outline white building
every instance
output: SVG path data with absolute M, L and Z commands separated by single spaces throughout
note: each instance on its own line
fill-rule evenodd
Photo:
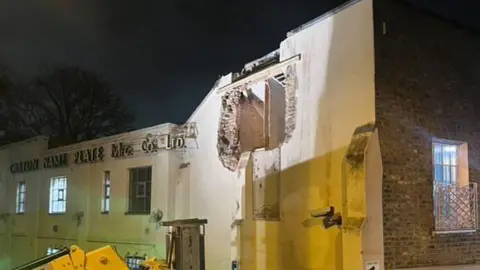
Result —
M 9 146 L 1 152 L 2 164 L 39 159 L 39 170 L 32 171 L 32 164 L 26 167 L 14 166 L 14 173 L 9 172 L 9 165 L 2 168 L 3 198 L 0 222 L 0 233 L 10 226 L 11 234 L 4 234 L 4 241 L 11 244 L 10 257 L 16 262 L 25 261 L 45 253 L 50 246 L 76 243 L 87 250 L 107 244 L 115 244 L 121 255 L 144 255 L 164 257 L 164 232 L 148 220 L 153 209 L 162 210 L 165 220 L 188 218 L 206 218 L 206 270 L 231 269 L 232 261 L 240 261 L 242 269 L 257 270 L 289 269 L 350 270 L 361 269 L 366 259 L 375 259 L 383 264 L 383 247 L 381 215 L 381 166 L 376 132 L 371 130 L 368 141 L 369 161 L 360 160 L 370 177 L 354 180 L 362 185 L 377 184 L 380 188 L 372 190 L 368 200 L 376 203 L 351 209 L 343 193 L 342 185 L 350 185 L 351 179 L 343 173 L 349 145 L 360 135 L 354 133 L 358 128 L 375 122 L 373 21 L 372 0 L 350 2 L 289 33 L 275 52 L 246 65 L 244 72 L 224 75 L 215 85 L 187 122 L 196 131 L 183 149 L 144 154 L 140 145 L 147 133 L 168 134 L 173 126 L 169 124 L 94 141 L 48 150 L 44 138 Z M 308 223 L 311 211 L 331 206 L 341 212 L 352 231 L 348 232 L 334 228 L 328 229 Z M 128 184 L 144 173 L 148 175 L 145 186 L 151 185 L 151 191 L 139 194 L 150 200 L 150 208 L 142 206 L 140 215 L 128 215 L 133 189 Z M 15 213 L 16 189 L 26 182 L 25 213 L 10 216 L 6 213 Z M 132 157 L 114 158 L 110 156 L 113 143 L 133 145 Z M 61 195 L 51 195 L 52 183 L 66 180 L 67 188 L 62 192 L 67 204 L 57 202 Z M 361 226 L 351 225 L 349 217 L 363 219 L 367 208 L 369 217 L 378 221 Z M 107 175 L 111 186 L 109 214 L 104 214 L 105 183 Z M 59 156 L 58 162 L 54 158 L 49 168 L 43 169 L 45 156 Z M 68 155 L 69 166 L 50 169 L 65 160 L 64 154 Z M 103 147 L 104 160 L 98 160 L 99 148 Z M 151 168 L 151 172 L 138 172 L 136 168 Z M 76 157 L 88 161 L 75 164 Z M 352 201 L 360 200 L 362 206 L 365 199 L 352 197 Z M 59 187 L 53 194 L 61 194 L 63 188 Z
M 162 141 L 166 134 L 179 134 L 172 123 L 100 139 L 48 150 L 48 138 L 40 137 L 6 146 L 0 150 L 1 161 L 0 232 L 0 254 L 7 254 L 15 266 L 46 254 L 50 250 L 69 245 L 76 244 L 87 250 L 110 244 L 115 246 L 122 256 L 153 256 L 162 257 L 165 253 L 165 235 L 162 229 L 157 228 L 151 217 L 152 211 L 165 219 L 172 219 L 175 212 L 173 207 L 172 194 L 179 171 L 182 154 L 185 150 L 165 149 L 171 147 L 170 142 Z M 159 149 L 152 151 L 152 139 L 157 139 L 156 143 Z
M 220 79 L 188 121 L 196 123 L 199 131 L 197 139 L 198 149 L 188 152 L 189 167 L 180 182 L 190 182 L 189 216 L 208 219 L 206 242 L 206 265 L 208 270 L 231 269 L 231 260 L 240 260 L 241 268 L 250 270 L 291 269 L 348 270 L 363 269 L 365 260 L 375 259 L 383 266 L 383 249 L 381 195 L 381 163 L 376 132 L 369 143 L 368 180 L 356 180 L 370 187 L 367 206 L 370 219 L 377 220 L 349 232 L 336 229 L 326 229 L 308 224 L 311 211 L 332 206 L 341 211 L 347 223 L 349 215 L 356 213 L 359 217 L 368 212 L 360 207 L 349 209 L 346 196 L 351 196 L 351 201 L 364 200 L 365 193 L 359 193 L 360 199 L 351 195 L 361 190 L 350 189 L 343 195 L 345 185 L 350 187 L 350 179 L 344 174 L 347 150 L 357 128 L 375 121 L 374 51 L 372 0 L 350 2 L 288 33 L 286 39 L 281 42 L 277 51 L 246 65 L 244 74 L 228 74 Z

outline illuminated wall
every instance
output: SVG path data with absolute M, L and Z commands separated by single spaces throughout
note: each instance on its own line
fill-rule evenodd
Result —
M 7 189 L 1 189 L 5 196 L 1 196 L 1 205 L 6 207 L 0 208 L 0 213 L 4 212 L 11 213 L 4 223 L 0 220 L 0 236 L 4 240 L 5 224 L 9 224 L 10 245 L 1 245 L 0 254 L 6 252 L 12 262 L 12 266 L 27 262 L 35 258 L 45 256 L 48 248 L 75 244 L 86 250 L 97 248 L 108 244 L 115 245 L 121 256 L 131 255 L 164 257 L 165 251 L 164 243 L 165 231 L 150 221 L 150 213 L 157 209 L 162 211 L 165 219 L 172 218 L 174 201 L 169 189 L 174 187 L 172 177 L 178 170 L 182 150 L 171 150 L 160 149 L 156 152 L 147 152 L 141 148 L 147 134 L 159 135 L 171 133 L 172 124 L 165 124 L 101 139 L 53 149 L 47 149 L 47 140 L 42 143 L 26 143 L 22 146 L 7 146 L 4 151 L 6 155 L 1 164 L 2 184 Z M 151 212 L 144 214 L 127 213 L 129 196 L 129 168 L 152 166 Z M 67 176 L 66 214 L 49 214 L 49 200 L 50 178 L 61 176 Z M 26 210 L 24 214 L 15 214 L 16 186 L 17 181 L 26 181 Z M 10 173 L 10 164 L 39 157 L 40 167 L 37 171 Z M 103 185 L 105 171 L 110 171 L 110 213 L 102 213 Z M 44 168 L 44 158 L 50 156 L 61 156 L 68 155 L 68 164 L 57 163 L 57 168 Z M 79 152 L 96 149 L 96 158 L 88 158 L 88 154 L 78 160 Z M 122 144 L 127 151 L 114 153 L 113 148 Z M 103 158 L 99 157 L 101 147 L 103 151 Z
M 219 93 L 232 82 L 232 74 L 222 77 L 189 120 L 197 123 L 199 134 L 196 142 L 198 147 L 188 151 L 189 173 L 182 180 L 189 179 L 188 202 L 190 217 L 207 218 L 208 222 L 206 234 L 206 259 L 207 269 L 230 269 L 231 259 L 240 259 L 242 269 L 254 270 L 285 269 L 316 269 L 323 270 L 362 269 L 365 258 L 361 256 L 361 250 L 365 247 L 371 259 L 377 259 L 383 265 L 383 244 L 381 208 L 381 164 L 377 135 L 372 135 L 371 154 L 366 155 L 368 166 L 363 179 L 372 179 L 366 185 L 378 185 L 367 208 L 377 216 L 368 218 L 370 225 L 361 232 L 342 231 L 335 227 L 327 230 L 310 218 L 311 211 L 332 206 L 342 213 L 342 174 L 342 167 L 347 149 L 352 140 L 353 133 L 358 127 L 375 122 L 373 19 L 371 0 L 352 2 L 290 33 L 280 45 L 280 63 L 298 55 L 302 58 L 290 66 L 295 74 L 295 111 L 287 122 L 284 136 L 290 139 L 273 153 L 257 150 L 251 155 L 247 152 L 240 159 L 234 141 L 235 134 L 249 134 L 234 126 L 246 121 L 232 114 L 242 111 L 234 106 L 222 111 L 222 95 L 230 95 L 229 100 L 236 104 L 243 94 Z M 278 205 L 278 213 L 260 214 L 254 210 L 254 202 L 263 200 Z M 260 220 L 262 215 L 279 215 L 276 219 Z M 259 127 L 254 122 L 250 133 L 257 133 Z M 268 184 L 269 179 L 277 179 L 277 186 Z M 270 192 L 257 193 L 260 188 L 274 190 Z M 372 248 L 362 246 L 362 242 L 370 243 Z M 249 142 L 259 143 L 253 138 Z M 375 243 L 366 239 L 376 239 Z

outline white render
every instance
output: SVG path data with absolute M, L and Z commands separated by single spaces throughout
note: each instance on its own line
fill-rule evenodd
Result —
M 297 31 L 290 33 L 286 39 L 280 43 L 280 62 L 301 54 L 301 59 L 295 66 L 298 77 L 296 127 L 290 141 L 281 147 L 281 169 L 284 171 L 343 148 L 349 144 L 353 132 L 358 126 L 375 121 L 373 21 L 372 0 L 354 1 L 351 6 L 321 17 Z M 235 199 L 242 196 L 242 188 L 237 179 L 243 172 L 230 172 L 223 167 L 217 156 L 217 135 L 222 89 L 232 81 L 232 73 L 222 77 L 189 120 L 197 123 L 199 134 L 197 138 L 198 149 L 189 152 L 190 178 L 183 178 L 178 181 L 190 181 L 190 190 L 184 194 L 190 194 L 190 216 L 205 218 L 209 220 L 206 231 L 206 269 L 211 270 L 230 269 L 232 246 L 231 226 L 235 217 Z M 277 239 L 278 253 L 271 255 L 280 262 L 270 262 L 264 257 L 266 250 L 257 250 L 256 270 L 283 269 L 282 258 L 300 263 L 287 269 L 328 269 L 322 266 L 322 261 L 307 262 L 307 258 L 327 256 L 330 249 L 323 240 L 333 233 L 319 228 L 305 229 L 301 224 L 302 220 L 309 216 L 309 210 L 323 208 L 330 204 L 341 205 L 340 196 L 330 202 L 323 184 L 313 184 L 308 188 L 298 186 L 298 190 L 285 196 L 282 202 L 282 220 L 278 226 L 270 223 L 257 222 L 257 234 L 266 231 L 278 231 L 280 226 L 285 226 L 289 232 L 299 232 L 292 239 Z M 292 184 L 301 182 L 305 179 L 295 179 L 299 175 L 284 174 L 282 180 Z M 255 241 L 262 243 L 270 241 L 268 235 L 264 235 Z M 333 164 L 331 173 L 338 173 L 340 164 Z M 327 168 L 319 178 L 331 178 Z M 383 262 L 383 243 L 378 243 L 380 247 Z M 312 237 L 316 239 L 315 243 L 308 243 Z M 338 188 L 341 183 L 330 183 Z M 298 205 L 299 201 L 308 205 Z
M 0 238 L 2 242 L 11 244 L 11 259 L 15 265 L 46 255 L 47 248 L 56 246 L 76 244 L 88 251 L 108 244 L 115 245 L 120 255 L 142 255 L 164 257 L 165 229 L 159 229 L 151 222 L 149 215 L 126 215 L 128 204 L 128 196 L 129 168 L 145 166 L 152 166 L 152 210 L 162 210 L 165 219 L 173 218 L 173 196 L 169 196 L 174 190 L 174 181 L 180 165 L 180 155 L 176 152 L 185 150 L 161 150 L 154 154 L 147 154 L 141 151 L 141 143 L 147 134 L 168 134 L 174 124 L 165 124 L 149 128 L 58 148 L 48 149 L 48 138 L 40 137 L 6 146 L 0 149 L 1 166 L 0 215 L 10 213 L 4 221 L 0 220 Z M 64 168 L 50 169 L 41 168 L 34 172 L 11 174 L 9 168 L 11 163 L 39 157 L 41 162 L 44 157 L 64 153 L 69 154 L 69 166 Z M 67 176 L 67 205 L 65 214 L 53 215 L 48 214 L 48 206 L 50 177 Z M 74 164 L 73 160 L 75 151 L 99 146 L 105 147 L 105 157 L 103 162 L 82 164 Z M 101 204 L 103 188 L 103 171 L 111 171 L 111 185 L 110 214 L 101 214 Z M 26 213 L 21 215 L 15 215 L 15 205 L 16 185 L 17 181 L 25 181 L 27 189 L 26 196 Z M 133 145 L 134 153 L 131 157 L 115 158 L 110 157 L 111 145 L 120 142 Z M 1 244 L 0 249 L 0 257 L 5 258 L 8 246 Z M 10 226 L 10 238 L 5 233 L 6 225 Z M 78 227 L 76 215 L 83 215 Z M 53 231 L 54 224 L 58 226 L 58 232 Z

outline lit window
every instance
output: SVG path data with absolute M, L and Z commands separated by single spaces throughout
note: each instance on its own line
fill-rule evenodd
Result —
M 109 171 L 105 171 L 104 174 L 103 193 L 102 208 L 102 212 L 104 213 L 108 213 L 110 209 L 110 173 Z
M 130 169 L 129 196 L 129 213 L 142 213 L 149 214 L 151 206 L 151 189 L 152 171 L 152 167 L 142 167 L 140 168 L 136 168 Z
M 50 183 L 50 192 L 49 209 L 49 213 L 52 214 L 61 213 L 65 213 L 66 211 L 67 188 L 67 178 L 63 176 L 61 177 L 57 177 L 51 178 Z
M 17 183 L 16 205 L 16 213 L 19 214 L 25 213 L 25 203 L 26 187 L 26 183 L 23 181 Z
M 142 269 L 141 264 L 145 261 L 145 257 L 137 256 L 126 256 L 126 261 L 127 265 L 130 270 L 138 270 Z
M 59 252 L 61 250 L 57 248 L 48 247 L 47 251 L 47 255 L 51 255 Z
M 469 183 L 468 154 L 468 148 L 466 143 L 446 141 L 436 141 L 432 144 L 433 160 L 433 195 L 435 223 L 435 231 L 446 232 L 456 232 L 476 230 L 478 226 L 477 221 L 477 188 L 476 183 Z
M 456 184 L 458 176 L 459 145 L 438 143 L 433 143 L 434 159 L 434 179 L 436 183 L 449 184 Z

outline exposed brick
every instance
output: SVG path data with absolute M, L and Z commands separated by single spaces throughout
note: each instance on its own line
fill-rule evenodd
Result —
M 431 235 L 434 227 L 433 206 L 432 156 L 431 141 L 432 137 L 464 141 L 469 144 L 470 181 L 479 182 L 480 142 L 478 135 L 480 131 L 480 90 L 480 64 L 480 40 L 479 36 L 395 1 L 389 0 L 375 1 L 376 100 L 376 115 L 382 153 L 384 177 L 383 181 L 385 260 L 387 269 L 441 265 L 470 264 L 480 262 L 480 234 Z M 382 22 L 386 22 L 387 34 L 382 35 Z

